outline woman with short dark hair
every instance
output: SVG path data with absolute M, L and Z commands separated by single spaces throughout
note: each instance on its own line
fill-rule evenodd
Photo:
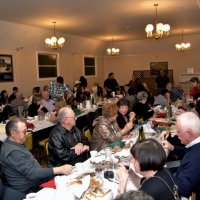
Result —
M 133 125 L 132 122 L 127 122 L 127 123 L 124 128 L 120 130 L 116 122 L 118 108 L 116 104 L 111 103 L 107 103 L 103 106 L 102 111 L 102 116 L 100 116 L 94 120 L 93 124 L 94 128 L 91 141 L 91 149 L 99 151 L 106 147 L 107 145 L 112 143 L 118 140 L 119 139 L 131 129 L 132 129 Z
M 200 82 L 198 77 L 192 77 L 190 80 L 190 82 L 191 86 L 189 91 L 189 95 L 192 97 L 196 96 L 199 92 L 200 94 Z
M 123 98 L 124 99 L 120 99 L 117 103 L 118 109 L 117 123 L 118 125 L 122 130 L 125 127 L 126 123 L 130 121 L 133 122 L 135 119 L 135 114 L 134 112 L 130 112 L 128 111 L 129 109 L 129 101 L 127 99 Z
M 134 166 L 135 172 L 140 174 L 144 177 L 139 189 L 142 190 L 152 196 L 156 200 L 178 200 L 178 189 L 174 182 L 173 177 L 170 173 L 165 167 L 166 159 L 166 154 L 161 144 L 157 141 L 153 139 L 147 139 L 137 143 L 132 146 L 131 150 L 132 158 L 131 162 Z M 124 192 L 129 175 L 127 169 L 121 164 L 117 172 L 119 179 L 119 191 Z

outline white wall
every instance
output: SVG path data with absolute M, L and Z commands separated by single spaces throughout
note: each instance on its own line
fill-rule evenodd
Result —
M 59 61 L 60 73 L 64 78 L 66 83 L 72 86 L 75 80 L 79 79 L 80 76 L 83 75 L 83 55 L 97 56 L 97 76 L 87 78 L 90 88 L 95 80 L 102 85 L 109 72 L 114 72 L 119 83 L 122 85 L 126 83 L 131 79 L 132 71 L 142 69 L 146 70 L 150 69 L 150 62 L 168 61 L 169 65 L 169 68 L 174 70 L 174 80 L 177 85 L 179 82 L 179 74 L 185 72 L 188 67 L 193 67 L 195 72 L 200 72 L 200 64 L 199 60 L 200 50 L 200 35 L 184 35 L 184 42 L 190 42 L 192 46 L 190 50 L 185 52 L 177 52 L 174 47 L 175 44 L 181 42 L 181 37 L 174 37 L 170 36 L 159 40 L 151 39 L 139 40 L 123 42 L 117 42 L 113 44 L 120 49 L 120 56 L 110 57 L 106 55 L 105 50 L 111 44 L 96 40 L 72 35 L 64 33 L 57 33 L 58 36 L 64 36 L 66 39 L 66 43 L 63 49 L 58 50 L 60 59 Z M 44 38 L 52 36 L 52 31 L 4 21 L 0 21 L 0 54 L 13 54 L 14 82 L 0 83 L 0 90 L 5 89 L 10 93 L 13 86 L 18 86 L 25 96 L 29 96 L 33 86 L 42 86 L 49 83 L 49 80 L 39 81 L 37 79 L 36 51 L 43 51 L 48 52 L 55 51 L 45 47 Z M 24 47 L 19 51 L 15 50 L 20 47 Z

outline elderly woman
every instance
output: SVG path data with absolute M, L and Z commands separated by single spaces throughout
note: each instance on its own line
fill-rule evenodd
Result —
M 116 122 L 118 108 L 116 104 L 108 103 L 104 105 L 102 109 L 102 116 L 99 117 L 94 120 L 93 124 L 94 128 L 92 137 L 91 142 L 91 149 L 99 151 L 106 147 L 107 145 L 112 143 L 116 141 L 121 138 L 122 138 L 122 136 L 132 129 L 133 125 L 133 123 L 131 122 L 127 122 L 124 128 L 120 130 Z
M 135 172 L 141 174 L 144 178 L 140 185 L 139 189 L 142 190 L 152 196 L 154 200 L 173 200 L 178 199 L 178 189 L 174 182 L 173 177 L 168 170 L 164 167 L 166 162 L 166 154 L 161 144 L 153 139 L 148 139 L 141 142 L 135 144 L 131 149 L 132 158 L 131 163 L 134 166 Z M 125 167 L 121 164 L 117 170 L 117 174 L 119 178 L 119 193 L 123 193 L 125 190 L 127 182 L 129 176 L 128 172 Z M 133 175 L 135 173 L 132 171 Z
M 36 93 L 35 95 L 34 93 L 32 100 L 32 104 L 29 106 L 28 111 L 28 115 L 29 117 L 33 117 L 38 115 L 38 111 L 44 111 L 42 112 L 47 113 L 48 111 L 41 102 L 42 98 L 40 94 Z
M 143 118 L 144 121 L 149 119 L 149 118 L 153 116 L 154 112 L 154 111 L 150 109 L 146 103 L 147 103 L 147 100 L 148 96 L 147 92 L 143 91 L 142 91 L 137 94 L 137 98 L 138 102 L 137 101 L 133 109 L 134 113 L 135 112 L 137 120 L 138 119 Z
M 117 102 L 118 110 L 117 122 L 118 126 L 122 129 L 125 127 L 126 123 L 130 121 L 133 122 L 135 119 L 135 113 L 133 112 L 128 113 L 130 112 L 128 112 L 129 108 L 129 101 L 127 99 L 123 98 L 124 99 L 121 99 Z

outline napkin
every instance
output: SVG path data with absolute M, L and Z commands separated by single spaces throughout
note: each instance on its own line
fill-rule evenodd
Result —
M 115 153 L 116 156 L 123 157 L 129 157 L 130 155 L 130 150 L 128 149 L 123 149 L 122 151 Z
M 38 192 L 37 193 L 36 199 L 39 200 L 54 200 L 55 195 L 56 191 L 55 189 L 51 188 L 44 188 Z
M 89 160 L 93 163 L 99 163 L 105 160 L 105 155 L 101 155 L 101 156 L 94 157 Z
M 86 176 L 82 179 L 82 184 L 78 185 L 80 184 L 75 184 L 70 186 L 70 189 L 74 195 L 78 198 L 82 198 L 81 197 L 85 191 L 89 188 L 90 182 L 90 175 Z
M 144 124 L 143 127 L 143 131 L 146 133 L 156 133 L 155 130 L 152 129 L 150 124 L 148 123 L 146 124 Z

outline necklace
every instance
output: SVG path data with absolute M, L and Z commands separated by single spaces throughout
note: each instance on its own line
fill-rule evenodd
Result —
M 159 179 L 163 182 L 165 183 L 165 184 L 168 188 L 174 197 L 175 200 L 179 200 L 178 189 L 178 187 L 175 183 L 172 177 L 168 171 L 166 170 L 164 170 L 169 176 L 174 185 L 173 188 L 173 190 L 172 190 L 167 182 L 162 178 L 158 176 L 154 176 L 150 178 L 154 178 L 154 177 Z M 144 180 L 143 184 L 145 182 Z

